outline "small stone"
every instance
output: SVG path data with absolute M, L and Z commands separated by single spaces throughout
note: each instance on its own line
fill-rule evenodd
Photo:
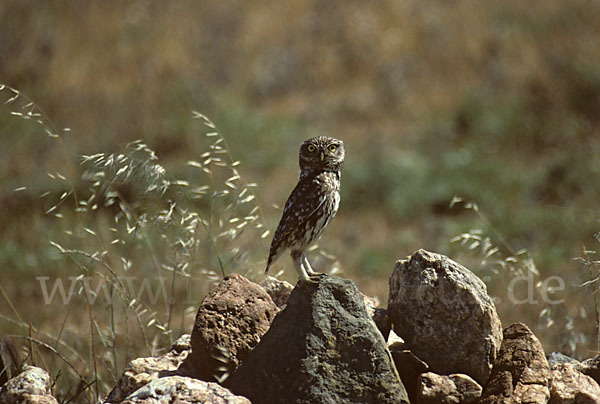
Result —
M 585 375 L 577 370 L 576 366 L 572 363 L 564 363 L 554 365 L 551 370 L 552 374 L 552 379 L 550 391 L 551 393 L 550 404 L 600 404 L 600 387 L 596 381 L 590 377 Z
M 288 282 L 279 280 L 279 279 L 272 277 L 267 277 L 262 281 L 258 284 L 268 293 L 272 300 L 279 309 L 283 309 L 287 303 L 287 301 L 294 287 L 293 285 Z
M 433 372 L 440 374 L 460 373 L 469 375 L 482 385 L 487 381 L 502 340 L 502 327 L 493 302 L 487 293 L 485 284 L 468 269 L 444 256 L 420 250 L 405 260 L 397 261 L 389 282 L 390 287 L 388 309 L 394 331 L 405 340 L 407 348 L 428 364 Z
M 240 364 L 244 361 L 248 354 L 258 343 L 279 311 L 269 295 L 262 287 L 237 274 L 233 274 L 226 277 L 217 285 L 213 288 L 203 300 L 197 314 L 191 338 L 192 351 L 189 361 L 193 374 L 200 379 L 210 381 L 222 380 L 235 371 Z
M 429 372 L 422 374 L 419 378 L 419 398 L 415 401 L 419 404 L 476 404 L 482 393 L 482 389 L 480 385 L 473 380 L 470 376 L 462 374 L 440 375 Z
M 504 331 L 504 339 L 498 356 L 488 382 L 484 388 L 480 404 L 543 404 L 547 403 L 550 396 L 550 385 L 551 373 L 541 344 L 537 338 L 525 324 L 517 323 L 507 327 Z
M 551 367 L 557 364 L 568 363 L 572 363 L 576 365 L 578 365 L 580 362 L 575 359 L 572 358 L 559 352 L 552 352 L 551 354 L 547 355 L 547 358 L 549 366 Z
M 0 390 L 0 404 L 57 404 L 57 400 L 51 395 L 50 380 L 50 376 L 46 371 L 40 368 L 26 365 L 24 369 L 21 373 L 7 381 Z
M 156 379 L 128 396 L 122 403 L 125 404 L 161 404 L 166 403 L 189 404 L 205 403 L 206 404 L 252 404 L 247 398 L 235 395 L 226 389 L 215 383 L 198 380 L 193 378 L 178 376 L 172 376 L 163 378 Z
M 128 365 L 123 374 L 105 400 L 108 403 L 120 403 L 123 399 L 136 390 L 168 373 L 177 371 L 188 356 L 191 349 L 190 342 L 190 334 L 185 334 L 175 341 L 171 349 L 167 354 L 156 357 L 137 358 L 131 361 Z

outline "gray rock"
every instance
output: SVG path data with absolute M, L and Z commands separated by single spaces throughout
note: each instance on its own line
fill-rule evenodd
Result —
M 579 361 L 570 357 L 559 352 L 552 352 L 551 354 L 547 355 L 547 358 L 549 366 L 551 367 L 557 364 L 567 363 L 571 363 L 575 365 L 579 365 Z
M 217 285 L 213 288 L 203 300 L 197 314 L 191 338 L 192 352 L 187 362 L 192 370 L 194 376 L 207 381 L 223 380 L 230 374 L 234 372 L 260 340 L 263 335 L 269 328 L 271 322 L 279 310 L 265 290 L 260 286 L 237 274 L 233 274 L 226 277 Z
M 260 286 L 264 288 L 271 298 L 275 304 L 279 309 L 283 309 L 287 303 L 287 301 L 293 289 L 293 285 L 288 282 L 279 280 L 279 279 L 272 277 L 268 277 L 259 283 Z
M 51 395 L 50 380 L 50 376 L 46 371 L 40 368 L 26 365 L 24 369 L 21 373 L 7 381 L 0 390 L 0 404 L 57 404 L 57 400 Z
M 300 281 L 291 294 L 286 308 L 277 315 L 269 330 L 238 370 L 225 383 L 235 393 L 248 397 L 254 404 L 291 403 L 317 404 L 322 403 L 408 403 L 407 396 L 381 334 L 366 311 L 361 293 L 351 281 L 331 276 L 324 276 L 317 285 Z
M 504 331 L 504 339 L 497 359 L 488 382 L 484 388 L 480 404 L 546 404 L 550 396 L 550 385 L 551 373 L 540 342 L 527 326 L 519 322 L 508 327 Z
M 405 260 L 398 261 L 390 278 L 390 288 L 388 310 L 394 331 L 405 340 L 407 347 L 430 366 L 432 371 L 441 374 L 462 373 L 473 377 L 478 383 L 483 384 L 487 381 L 502 340 L 502 327 L 493 303 L 487 293 L 485 284 L 468 269 L 444 256 L 420 250 Z
M 422 404 L 476 404 L 482 393 L 482 387 L 474 381 L 470 376 L 462 374 L 443 375 L 439 375 L 429 372 L 422 374 L 419 378 L 419 396 L 415 403 Z
M 187 377 L 177 376 L 171 376 L 163 378 L 156 379 L 133 393 L 122 402 L 124 404 L 168 404 L 172 403 L 181 404 L 190 404 L 194 403 L 211 404 L 251 404 L 247 398 L 234 395 L 226 389 L 215 383 L 203 381 Z
M 590 377 L 585 375 L 577 370 L 576 366 L 572 363 L 563 363 L 554 365 L 551 370 L 552 374 L 552 378 L 550 392 L 551 393 L 550 404 L 600 404 L 600 387 L 596 381 Z
M 130 362 L 115 386 L 105 399 L 104 403 L 119 403 L 126 397 L 132 393 L 150 382 L 168 374 L 177 371 L 188 356 L 191 350 L 190 339 L 190 334 L 185 334 L 175 341 L 171 349 L 167 354 L 157 357 L 137 358 Z

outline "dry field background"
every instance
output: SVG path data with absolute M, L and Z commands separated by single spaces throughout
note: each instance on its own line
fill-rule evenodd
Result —
M 280 215 L 280 207 L 297 180 L 297 148 L 303 139 L 319 134 L 338 136 L 348 145 L 341 209 L 311 257 L 321 269 L 333 269 L 356 281 L 363 292 L 387 302 L 387 280 L 395 262 L 421 247 L 450 256 L 468 267 L 485 280 L 505 326 L 523 320 L 537 333 L 548 352 L 556 350 L 582 358 L 597 353 L 596 267 L 600 211 L 600 2 L 547 0 L 329 2 L 325 1 L 249 2 L 62 1 L 8 0 L 0 5 L 0 83 L 10 86 L 0 91 L 0 211 L 0 334 L 21 360 L 42 365 L 52 372 L 60 398 L 87 403 L 108 390 L 129 359 L 158 351 L 181 333 L 190 331 L 196 308 L 211 282 L 230 272 L 240 272 L 260 281 L 270 238 Z M 57 292 L 50 302 L 43 294 L 59 281 L 68 289 L 73 278 L 73 298 L 65 305 Z M 285 280 L 296 280 L 289 261 L 282 258 L 277 267 Z M 165 291 L 157 300 L 147 292 Z

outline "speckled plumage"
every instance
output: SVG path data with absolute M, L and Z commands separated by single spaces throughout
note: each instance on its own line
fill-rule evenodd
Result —
M 341 172 L 345 155 L 343 141 L 329 137 L 319 136 L 305 141 L 300 147 L 299 158 L 301 172 L 298 183 L 288 198 L 279 224 L 272 240 L 266 271 L 267 272 L 274 261 L 286 251 L 289 250 L 300 279 L 307 280 L 319 276 L 311 268 L 305 254 L 306 249 L 321 236 L 322 232 L 335 215 L 338 209 L 340 198 L 339 192 Z

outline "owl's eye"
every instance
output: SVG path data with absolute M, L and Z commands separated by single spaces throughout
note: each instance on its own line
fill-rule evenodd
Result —
M 316 148 L 314 145 L 310 144 L 307 147 L 308 152 L 312 153 L 313 152 L 317 149 Z
M 329 151 L 331 152 L 335 152 L 337 149 L 337 145 L 330 145 L 328 148 Z

